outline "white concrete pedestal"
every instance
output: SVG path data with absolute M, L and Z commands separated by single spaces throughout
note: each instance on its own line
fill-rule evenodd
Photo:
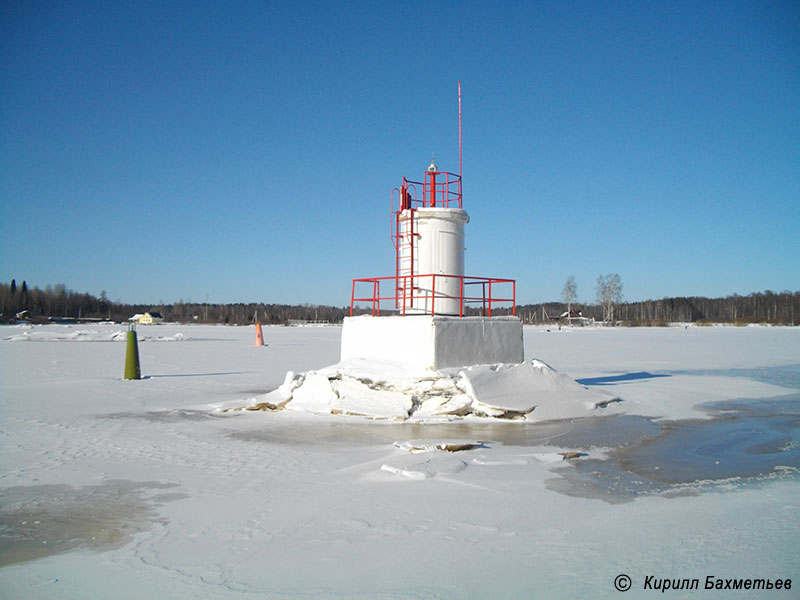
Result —
M 514 364 L 524 362 L 522 323 L 517 317 L 453 317 L 416 315 L 379 317 L 365 316 L 344 318 L 341 347 L 341 360 L 357 358 L 406 364 L 410 367 L 436 369 L 484 364 L 505 363 Z

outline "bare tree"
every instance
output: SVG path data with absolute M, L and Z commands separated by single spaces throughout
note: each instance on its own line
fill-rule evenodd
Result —
M 623 285 L 619 274 L 612 273 L 605 276 L 598 276 L 596 290 L 597 299 L 603 310 L 603 322 L 613 322 L 615 305 L 620 303 L 622 298 L 622 289 Z
M 571 304 L 576 300 L 577 290 L 577 283 L 574 276 L 570 275 L 566 281 L 562 292 L 562 296 L 567 306 L 567 322 L 570 323 L 571 311 Z

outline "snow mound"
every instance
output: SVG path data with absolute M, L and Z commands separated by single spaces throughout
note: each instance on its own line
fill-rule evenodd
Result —
M 376 388 L 351 377 L 342 377 L 339 381 L 333 380 L 333 389 L 336 397 L 331 401 L 331 413 L 336 414 L 343 414 L 376 418 L 407 419 L 413 406 L 413 399 L 409 394 L 389 389 Z
M 423 480 L 428 478 L 427 474 L 423 472 L 404 469 L 398 468 L 384 463 L 381 467 L 381 471 L 383 471 L 398 475 L 414 480 Z
M 82 342 L 111 341 L 124 341 L 125 331 L 117 331 L 113 332 L 81 329 L 79 330 L 69 327 L 50 326 L 46 328 L 44 327 L 31 328 L 21 333 L 4 338 L 4 341 L 18 342 L 22 341 L 47 342 L 76 341 Z
M 137 336 L 138 341 L 155 342 L 169 342 L 190 341 L 192 338 L 189 337 L 180 332 L 170 336 L 160 336 L 138 335 Z
M 460 372 L 468 395 L 474 399 L 473 411 L 490 416 L 517 416 L 532 413 L 530 420 L 537 421 L 581 417 L 600 407 L 606 407 L 614 398 L 605 394 L 589 390 L 569 377 L 556 371 L 544 362 L 535 359 L 521 364 L 480 365 L 468 368 Z
M 331 413 L 331 403 L 336 399 L 336 395 L 327 376 L 311 371 L 306 374 L 282 385 L 276 392 L 281 390 L 289 395 L 292 410 L 300 410 L 313 413 Z
M 444 372 L 429 370 L 411 371 L 403 365 L 355 359 L 303 374 L 287 373 L 284 383 L 276 390 L 250 399 L 246 410 L 290 410 L 318 414 L 348 415 L 377 419 L 433 421 L 481 417 L 538 421 L 592 416 L 602 406 L 604 414 L 615 409 L 608 407 L 615 397 L 590 390 L 538 360 L 515 364 L 480 365 Z
M 435 395 L 423 399 L 413 415 L 418 418 L 425 418 L 451 416 L 465 416 L 471 413 L 473 398 L 464 393 L 459 393 L 453 396 Z
M 117 330 L 112 332 L 99 330 L 85 329 L 75 329 L 71 327 L 55 328 L 58 326 L 45 326 L 3 338 L 4 341 L 19 342 L 125 342 L 127 338 L 127 330 Z M 192 339 L 180 332 L 167 336 L 144 335 L 140 332 L 136 337 L 139 342 L 149 341 L 164 342 L 187 341 Z
M 439 442 L 431 442 L 428 440 L 417 440 L 415 441 L 398 441 L 394 442 L 394 446 L 410 453 L 417 453 L 437 451 L 454 452 L 468 451 L 480 448 L 488 448 L 487 442 L 467 440 L 451 440 Z

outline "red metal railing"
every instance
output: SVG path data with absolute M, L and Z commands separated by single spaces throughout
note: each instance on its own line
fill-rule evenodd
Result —
M 511 315 L 515 315 L 516 295 L 516 281 L 511 279 L 485 278 L 438 274 L 423 274 L 354 279 L 352 283 L 350 316 L 353 316 L 356 303 L 367 303 L 371 308 L 371 314 L 379 317 L 381 313 L 381 302 L 392 301 L 400 315 L 413 314 L 445 314 L 436 311 L 437 304 L 450 301 L 458 301 L 458 316 L 463 318 L 465 304 L 480 304 L 482 314 L 491 317 L 498 304 L 510 304 Z M 459 293 L 455 295 L 442 292 L 442 279 L 452 282 L 453 278 L 459 280 Z M 381 293 L 381 282 L 389 282 L 393 294 L 384 296 Z M 366 283 L 368 291 L 365 295 L 356 295 L 356 286 L 363 288 Z M 466 293 L 477 286 L 480 288 L 480 295 Z M 511 285 L 511 297 L 502 291 Z M 437 292 L 437 279 L 440 283 Z M 498 285 L 501 292 L 498 296 Z
M 399 217 L 403 210 L 433 207 L 463 209 L 461 177 L 453 173 L 442 171 L 433 172 L 425 171 L 424 182 L 411 181 L 404 177 L 400 188 L 394 188 L 390 196 L 390 206 L 391 218 L 390 222 L 391 236 L 394 247 L 398 248 L 399 226 Z M 422 190 L 421 199 L 418 194 L 418 189 Z
M 439 207 L 444 208 L 462 208 L 462 184 L 460 176 L 446 171 L 425 171 L 423 182 L 410 181 L 404 178 L 403 188 L 415 190 L 418 185 L 422 190 L 422 199 L 418 200 L 414 193 L 411 208 Z

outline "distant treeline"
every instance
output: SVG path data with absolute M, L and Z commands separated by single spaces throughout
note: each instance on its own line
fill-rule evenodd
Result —
M 265 324 L 286 324 L 292 321 L 325 321 L 339 324 L 349 312 L 349 307 L 252 303 L 221 304 L 181 302 L 173 304 L 127 304 L 109 300 L 103 291 L 98 298 L 88 293 L 78 293 L 61 284 L 44 288 L 28 287 L 25 281 L 18 285 L 13 279 L 10 283 L 0 283 L 0 321 L 29 320 L 33 322 L 84 319 L 124 322 L 136 313 L 155 312 L 160 313 L 165 321 L 236 324 L 241 325 L 252 323 L 257 320 Z
M 768 290 L 743 296 L 735 295 L 722 298 L 689 297 L 666 298 L 659 300 L 617 303 L 614 310 L 616 323 L 635 326 L 660 326 L 671 322 L 722 323 L 744 324 L 759 323 L 782 325 L 800 324 L 800 292 L 785 291 L 778 293 Z M 566 304 L 554 302 L 517 307 L 517 314 L 527 322 L 543 322 L 555 320 L 566 311 Z M 584 305 L 573 303 L 572 308 L 581 312 L 584 317 L 602 322 L 603 312 L 601 305 Z
M 45 322 L 51 319 L 104 319 L 121 322 L 137 313 L 158 312 L 169 322 L 201 322 L 245 325 L 257 320 L 266 324 L 286 324 L 292 321 L 324 321 L 339 324 L 349 312 L 349 307 L 252 303 L 221 304 L 181 302 L 165 305 L 126 304 L 109 300 L 103 291 L 99 297 L 70 290 L 63 283 L 41 289 L 13 280 L 9 283 L 0 283 L 0 321 L 29 320 L 36 322 Z M 800 324 L 800 292 L 773 292 L 768 290 L 743 296 L 734 295 L 723 298 L 688 297 L 620 303 L 614 309 L 615 322 L 628 325 L 655 326 L 673 322 L 765 323 L 783 325 Z M 517 314 L 526 322 L 546 322 L 555 320 L 566 311 L 566 304 L 561 302 L 517 306 Z M 599 305 L 585 305 L 573 303 L 572 308 L 581 312 L 584 317 L 601 321 L 604 309 Z M 478 314 L 471 310 L 467 314 Z

